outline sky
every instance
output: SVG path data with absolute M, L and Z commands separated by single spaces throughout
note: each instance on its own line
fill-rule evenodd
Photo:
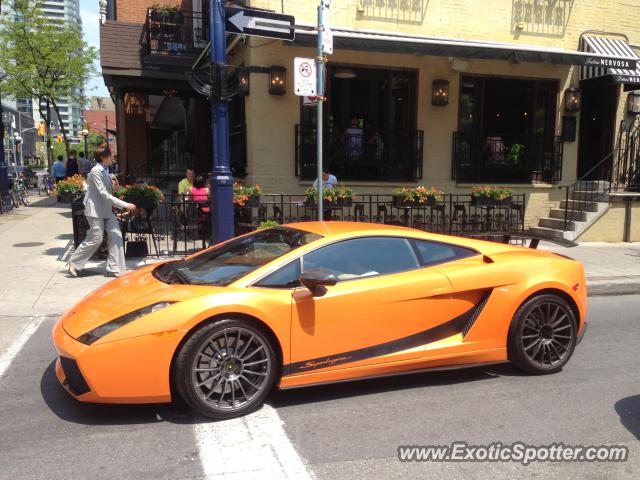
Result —
M 80 9 L 83 26 L 84 38 L 87 43 L 99 49 L 99 0 L 80 0 Z M 110 96 L 102 78 L 99 62 L 97 60 L 96 65 L 99 75 L 93 79 L 85 89 L 85 94 L 87 97 L 96 96 L 101 96 L 103 97 Z

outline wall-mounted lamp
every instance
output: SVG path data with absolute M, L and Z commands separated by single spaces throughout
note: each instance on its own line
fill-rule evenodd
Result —
M 250 93 L 250 72 L 248 68 L 244 67 L 237 67 L 238 83 L 238 94 L 242 96 L 248 96 Z
M 566 112 L 574 113 L 580 111 L 581 105 L 581 92 L 579 89 L 572 87 L 565 89 L 564 104 L 564 108 Z
M 447 105 L 449 101 L 449 80 L 434 80 L 432 86 L 432 105 L 443 106 Z
M 628 94 L 627 103 L 627 113 L 636 115 L 640 114 L 640 92 L 634 91 Z
M 269 93 L 275 95 L 282 95 L 286 93 L 286 68 L 279 66 L 271 66 L 269 69 Z

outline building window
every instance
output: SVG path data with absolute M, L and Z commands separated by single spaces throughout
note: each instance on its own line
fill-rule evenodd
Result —
M 417 72 L 412 70 L 398 70 L 329 65 L 327 71 L 327 101 L 324 105 L 325 122 L 323 136 L 324 140 L 325 166 L 341 180 L 412 181 L 422 177 L 423 132 L 416 130 L 417 104 Z M 302 106 L 301 124 L 296 127 L 296 174 L 303 179 L 316 178 L 316 109 Z
M 461 76 L 459 104 L 458 131 L 454 132 L 453 145 L 453 178 L 459 182 L 510 182 L 520 183 L 541 182 L 550 183 L 560 181 L 562 162 L 562 143 L 560 137 L 555 135 L 558 92 L 558 83 L 554 81 L 470 76 Z

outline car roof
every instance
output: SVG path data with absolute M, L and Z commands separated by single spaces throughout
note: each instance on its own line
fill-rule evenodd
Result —
M 341 221 L 312 221 L 308 222 L 301 222 L 282 225 L 284 227 L 294 228 L 328 237 L 343 237 L 369 235 L 391 235 L 412 236 L 434 241 L 448 243 L 474 249 L 484 254 L 491 254 L 511 250 L 522 250 L 522 247 L 502 243 L 450 235 L 433 233 L 403 226 L 373 223 Z

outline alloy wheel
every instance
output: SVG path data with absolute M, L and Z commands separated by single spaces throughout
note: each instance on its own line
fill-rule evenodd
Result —
M 244 408 L 265 392 L 270 386 L 271 359 L 265 339 L 255 331 L 240 327 L 228 327 L 214 332 L 203 342 L 193 358 L 191 378 L 196 395 L 208 408 L 214 411 L 231 413 Z
M 553 368 L 564 362 L 566 356 L 571 354 L 575 333 L 572 315 L 565 305 L 551 301 L 538 304 L 527 313 L 522 324 L 521 338 L 522 350 L 530 362 L 537 367 L 543 369 Z

